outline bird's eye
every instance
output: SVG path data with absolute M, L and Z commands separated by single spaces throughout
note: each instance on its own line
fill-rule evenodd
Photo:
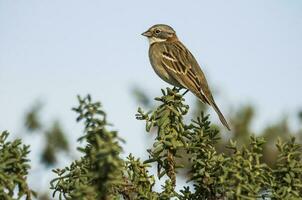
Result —
M 159 34 L 161 31 L 158 29 L 156 29 L 155 32 L 157 34 Z

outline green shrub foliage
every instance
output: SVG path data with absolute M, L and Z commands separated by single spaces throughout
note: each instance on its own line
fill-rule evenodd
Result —
M 7 200 L 12 200 L 23 199 L 30 200 L 35 194 L 29 187 L 27 183 L 27 178 L 29 168 L 30 170 L 29 161 L 27 158 L 29 151 L 29 146 L 22 145 L 21 140 L 18 139 L 11 142 L 7 141 L 8 134 L 5 130 L 5 132 L 0 133 L 0 199 Z
M 293 138 L 289 141 L 285 142 L 278 141 L 276 146 L 277 146 L 279 153 L 276 166 L 276 169 L 273 170 L 273 194 L 276 199 L 302 199 L 302 170 L 301 149 L 301 145 L 295 143 L 295 138 Z
M 301 147 L 293 138 L 288 141 L 279 140 L 276 145 L 278 152 L 278 156 L 275 167 L 270 167 L 263 162 L 263 148 L 266 143 L 262 137 L 250 136 L 248 144 L 237 144 L 236 140 L 231 140 L 227 146 L 228 153 L 222 153 L 215 148 L 220 139 L 219 131 L 210 124 L 209 117 L 202 113 L 190 121 L 184 119 L 190 109 L 179 90 L 175 88 L 169 89 L 162 91 L 162 96 L 154 99 L 159 105 L 148 113 L 139 108 L 136 118 L 145 122 L 146 126 L 146 131 L 156 135 L 153 146 L 147 151 L 150 157 L 146 160 L 140 160 L 131 154 L 125 158 L 121 155 L 123 150 L 122 146 L 123 140 L 118 137 L 118 133 L 112 129 L 107 121 L 106 115 L 99 102 L 94 102 L 89 95 L 85 97 L 78 97 L 79 105 L 74 110 L 77 114 L 77 121 L 84 123 L 84 135 L 78 139 L 83 143 L 78 149 L 82 154 L 80 159 L 73 161 L 68 167 L 52 170 L 57 176 L 50 182 L 54 198 L 78 200 L 117 200 L 121 199 L 130 200 L 140 199 L 145 200 L 167 200 L 172 199 L 187 200 L 248 199 L 302 199 L 302 170 Z M 21 164 L 28 161 L 25 159 L 16 161 L 22 165 L 17 165 L 15 169 L 10 171 L 11 175 L 6 179 L 14 181 L 14 172 L 19 179 L 19 173 L 23 172 L 24 177 L 27 173 L 28 165 Z M 186 179 L 188 184 L 180 190 L 176 190 L 180 176 L 180 170 L 187 171 Z M 23 177 L 20 191 L 31 199 L 30 190 L 25 187 Z M 3 181 L 0 189 L 8 196 L 12 195 L 15 190 L 13 186 L 3 190 Z M 160 190 L 154 187 L 160 178 L 165 180 Z M 0 168 L 0 182 L 7 172 Z M 157 166 L 157 174 L 150 173 L 152 166 Z M 22 152 L 18 157 L 26 156 L 28 147 Z M 2 148 L 1 154 L 9 151 Z M 12 165 L 9 161 L 7 165 Z
M 93 103 L 89 95 L 85 98 L 78 97 L 80 105 L 76 108 L 72 109 L 78 114 L 77 121 L 84 121 L 84 135 L 78 140 L 88 142 L 84 148 L 80 147 L 77 149 L 84 154 L 83 155 L 80 160 L 73 162 L 70 166 L 63 169 L 57 169 L 53 171 L 59 176 L 51 182 L 51 188 L 54 189 L 54 196 L 58 191 L 60 199 L 81 199 L 85 200 L 102 199 L 119 199 L 119 193 L 124 183 L 123 176 L 124 161 L 120 158 L 120 154 L 122 151 L 116 131 L 109 131 L 107 128 L 106 114 L 100 109 L 100 103 Z

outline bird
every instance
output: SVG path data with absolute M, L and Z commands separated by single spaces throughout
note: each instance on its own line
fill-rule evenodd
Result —
M 156 74 L 163 80 L 173 86 L 180 88 L 184 88 L 190 91 L 202 102 L 209 105 L 214 109 L 218 116 L 222 124 L 230 131 L 231 129 L 229 125 L 224 116 L 217 105 L 214 99 L 205 76 L 199 65 L 197 61 L 190 51 L 186 47 L 178 38 L 175 31 L 171 26 L 164 24 L 156 24 L 151 27 L 146 31 L 141 34 L 149 39 L 149 59 L 152 66 Z

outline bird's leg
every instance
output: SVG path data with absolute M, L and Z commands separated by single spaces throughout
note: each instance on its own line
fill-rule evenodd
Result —
M 173 91 L 178 93 L 181 89 L 181 88 L 175 86 L 172 88 L 172 92 Z
M 190 91 L 187 89 L 186 90 L 182 95 L 183 96 L 188 92 Z

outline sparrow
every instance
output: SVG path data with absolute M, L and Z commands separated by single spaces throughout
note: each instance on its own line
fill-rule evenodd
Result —
M 173 28 L 168 25 L 162 24 L 156 24 L 143 33 L 141 34 L 149 39 L 149 56 L 150 62 L 156 74 L 162 79 L 166 82 L 176 87 L 185 88 L 190 91 L 196 96 L 204 103 L 209 105 L 213 107 L 215 111 L 218 115 L 221 122 L 228 130 L 231 130 L 225 118 L 220 110 L 216 104 L 204 74 L 201 69 L 198 63 L 192 54 L 177 37 L 176 33 Z

